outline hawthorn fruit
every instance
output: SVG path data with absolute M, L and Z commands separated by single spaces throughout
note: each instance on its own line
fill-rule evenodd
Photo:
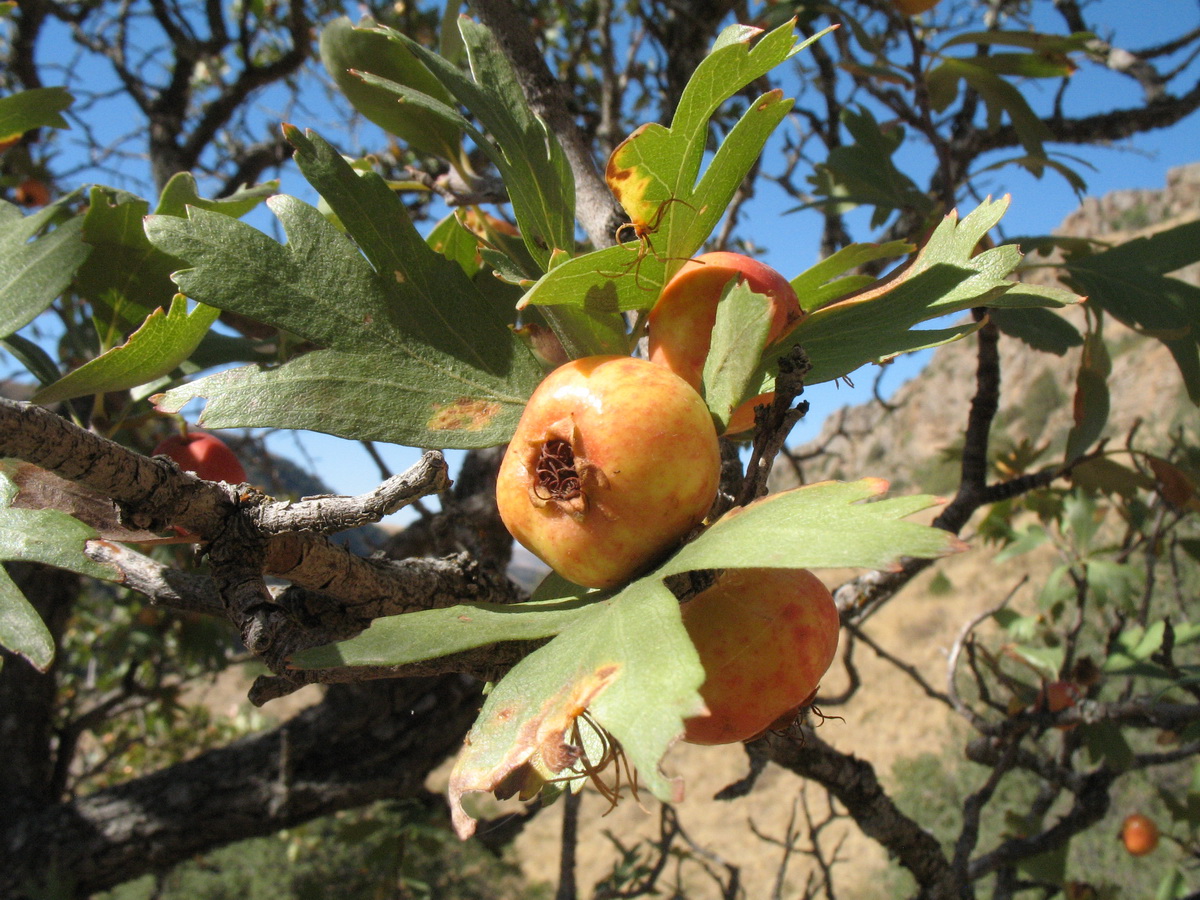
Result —
M 1120 837 L 1127 851 L 1136 858 L 1147 855 L 1156 849 L 1159 839 L 1159 830 L 1154 820 L 1143 814 L 1136 813 L 1128 816 L 1123 822 Z
M 188 432 L 167 437 L 156 446 L 153 455 L 164 455 L 172 459 L 185 471 L 192 472 L 202 479 L 210 481 L 222 481 L 232 484 L 240 484 L 247 481 L 246 473 L 236 454 L 221 440 L 210 434 L 199 432 Z
M 26 207 L 44 207 L 50 203 L 51 198 L 49 190 L 45 183 L 35 178 L 26 178 L 14 190 L 14 199 L 17 204 Z
M 779 721 L 783 715 L 810 702 L 820 681 L 832 662 L 838 645 L 839 616 L 830 591 L 807 569 L 726 569 L 713 585 L 682 605 L 682 619 L 707 675 L 700 692 L 709 714 L 685 720 L 684 740 L 696 744 L 723 744 L 752 739 Z
M 768 345 L 778 340 L 802 315 L 797 296 L 786 278 L 771 267 L 744 255 L 723 251 L 703 254 L 686 262 L 665 286 L 648 318 L 649 357 L 651 361 L 669 368 L 696 389 L 700 389 L 703 370 L 709 350 L 719 302 L 726 286 L 735 278 L 746 282 L 753 291 L 768 296 L 772 304 L 772 320 L 767 339 Z M 744 402 L 733 413 L 724 433 L 732 435 L 748 430 L 754 426 L 754 407 L 771 401 L 772 394 L 766 393 Z
M 1057 680 L 1045 684 L 1039 691 L 1035 699 L 1034 706 L 1035 711 L 1042 712 L 1057 713 L 1076 705 L 1081 697 L 1080 687 L 1069 681 Z M 1067 725 L 1055 725 L 1057 729 L 1065 731 L 1074 728 L 1074 724 Z
M 715 428 L 702 398 L 688 384 L 665 368 L 633 357 L 599 356 L 575 360 L 552 371 L 530 398 L 499 469 L 496 500 L 501 518 L 515 539 L 568 580 L 587 587 L 613 588 L 649 568 L 704 518 L 715 498 L 721 460 Z

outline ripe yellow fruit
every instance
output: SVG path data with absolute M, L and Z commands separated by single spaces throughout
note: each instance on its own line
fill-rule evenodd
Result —
M 666 368 L 632 357 L 598 356 L 572 361 L 553 371 L 534 392 L 518 424 L 497 476 L 497 505 L 502 519 L 515 539 L 571 582 L 589 587 L 614 588 L 648 569 L 704 518 L 716 496 L 720 469 L 720 453 L 715 427 L 702 398 L 690 385 Z

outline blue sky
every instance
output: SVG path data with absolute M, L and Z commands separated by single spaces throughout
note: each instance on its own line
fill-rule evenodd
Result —
M 1200 117 L 1193 116 L 1170 128 L 1144 135 L 1127 144 L 1108 148 L 1060 148 L 1090 165 L 1079 167 L 1092 196 L 1119 189 L 1163 187 L 1168 169 L 1194 161 L 1200 154 Z M 815 212 L 783 214 L 795 202 L 770 184 L 762 183 L 752 208 L 753 224 L 744 234 L 761 244 L 764 260 L 790 277 L 816 261 L 820 223 Z M 1008 235 L 1044 233 L 1053 229 L 1079 202 L 1066 180 L 1050 172 L 1039 180 L 1012 166 L 993 174 L 986 190 L 994 195 L 1012 193 L 1012 206 L 1001 225 Z M 313 468 L 338 493 L 361 493 L 377 485 L 379 470 L 359 444 L 315 433 L 279 432 L 268 437 L 269 448 Z M 1200 24 L 1200 12 L 1192 0 L 1159 0 L 1151 5 L 1135 0 L 1097 0 L 1095 17 L 1113 25 L 1118 43 L 1132 48 L 1164 40 L 1163 20 L 1175 12 L 1175 34 Z M 812 405 L 811 416 L 796 429 L 793 440 L 800 443 L 815 435 L 822 421 L 842 405 L 869 399 L 875 375 L 874 369 L 858 372 L 853 390 L 846 385 L 818 385 L 806 394 Z M 1139 102 L 1137 89 L 1128 79 L 1089 70 L 1086 90 L 1072 92 L 1070 113 L 1079 114 Z M 299 126 L 325 130 L 331 109 L 323 98 L 314 101 L 310 109 L 272 110 Z M 926 353 L 902 358 L 890 367 L 882 385 L 886 395 L 918 371 L 930 355 Z M 923 172 L 932 166 L 931 150 L 912 141 L 896 157 L 901 170 Z M 402 469 L 417 459 L 417 450 L 387 445 L 378 446 L 393 471 Z M 1046 109 L 1053 100 L 1054 84 L 1026 83 L 1022 89 L 1034 108 Z M 109 108 L 102 138 L 111 139 L 121 134 L 131 118 L 115 106 Z M 311 189 L 293 172 L 285 178 L 283 189 L 313 203 L 317 199 Z M 271 231 L 270 215 L 264 211 L 250 221 Z M 114 184 L 112 177 L 81 172 L 81 177 Z M 372 125 L 362 131 L 362 145 L 371 146 Z M 52 40 L 45 51 L 53 57 L 55 46 Z M 1056 32 L 1062 27 L 1055 20 L 1048 25 Z M 259 101 L 270 109 L 270 94 Z M 115 185 L 137 190 L 136 183 Z

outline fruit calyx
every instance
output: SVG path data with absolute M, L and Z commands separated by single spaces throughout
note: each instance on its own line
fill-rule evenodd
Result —
M 589 510 L 589 493 L 607 486 L 608 480 L 603 471 L 590 462 L 586 454 L 582 438 L 572 416 L 567 416 L 553 423 L 547 428 L 543 439 L 529 442 L 526 448 L 525 467 L 533 474 L 528 489 L 531 503 L 540 509 L 553 506 L 579 520 Z

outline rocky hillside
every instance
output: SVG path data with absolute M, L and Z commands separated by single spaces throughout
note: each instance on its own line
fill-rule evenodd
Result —
M 822 448 L 803 468 L 805 481 L 887 475 L 896 491 L 950 491 L 956 484 L 955 444 L 960 438 L 974 388 L 975 342 L 969 338 L 939 349 L 922 373 L 902 386 L 886 406 L 876 403 L 847 408 L 829 418 L 817 439 L 795 450 L 802 459 Z M 1061 458 L 1069 428 L 1079 350 L 1075 349 L 1062 358 L 1033 350 L 1019 340 L 1003 337 L 1001 343 L 1002 397 L 992 439 L 997 450 L 1026 441 L 1046 449 L 1043 464 Z M 1109 380 L 1112 402 L 1108 433 L 1115 440 L 1121 440 L 1140 419 L 1139 440 L 1159 443 L 1177 425 L 1198 422 L 1196 408 L 1188 401 L 1176 363 L 1161 343 L 1135 334 L 1109 321 L 1105 331 L 1113 358 L 1113 371 Z M 1056 231 L 1056 235 L 1097 238 L 1116 243 L 1200 218 L 1200 167 L 1199 163 L 1171 170 L 1164 190 L 1125 190 L 1086 200 Z M 1173 274 L 1194 284 L 1200 284 L 1200 265 Z M 1034 269 L 1025 276 L 1031 281 L 1052 278 L 1053 269 Z M 795 484 L 792 472 L 780 470 L 779 488 Z M 1073 309 L 1066 314 L 1078 327 L 1083 323 L 1083 309 Z

